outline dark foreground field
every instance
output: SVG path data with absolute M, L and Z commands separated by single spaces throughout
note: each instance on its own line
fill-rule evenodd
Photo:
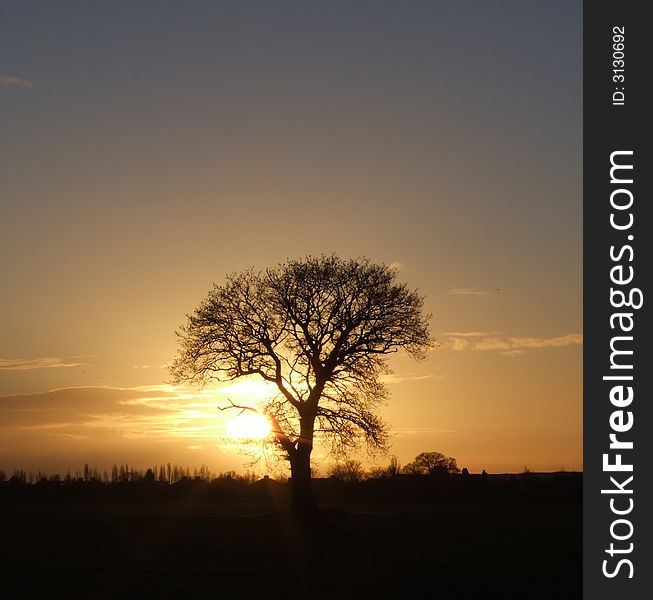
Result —
M 262 505 L 247 503 L 0 503 L 2 589 L 0 595 L 5 598 L 249 598 L 468 598 L 580 598 L 580 511 L 573 506 L 459 506 L 358 504 L 335 506 L 318 520 L 300 521 Z M 423 593 L 411 593 L 417 584 Z

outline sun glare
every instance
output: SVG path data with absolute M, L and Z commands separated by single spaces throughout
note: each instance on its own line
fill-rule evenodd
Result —
M 252 413 L 246 413 L 229 419 L 226 424 L 227 432 L 228 437 L 241 440 L 250 439 L 260 440 L 268 436 L 271 430 L 269 421 L 264 416 Z

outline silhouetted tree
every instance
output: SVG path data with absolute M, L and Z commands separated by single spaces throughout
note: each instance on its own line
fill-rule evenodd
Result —
M 402 468 L 396 456 L 392 455 L 390 458 L 389 464 L 384 467 L 376 467 L 371 469 L 369 473 L 369 477 L 376 479 L 390 477 L 394 477 L 398 475 L 402 472 Z
M 437 452 L 422 452 L 413 461 L 404 467 L 404 471 L 409 474 L 432 475 L 439 472 L 456 473 L 459 471 L 455 458 L 445 456 L 444 454 Z
M 270 421 L 275 440 L 290 463 L 292 479 L 291 508 L 299 512 L 316 508 L 311 483 L 311 455 L 316 431 L 332 441 L 335 450 L 356 446 L 362 439 L 373 448 L 384 448 L 387 435 L 385 425 L 378 415 L 378 407 L 387 397 L 386 389 L 380 380 L 381 375 L 388 372 L 387 355 L 403 348 L 413 358 L 423 358 L 431 344 L 428 328 L 428 316 L 423 315 L 423 297 L 396 280 L 396 270 L 385 265 L 372 264 L 368 259 L 344 259 L 331 255 L 289 261 L 261 272 L 250 270 L 230 275 L 222 286 L 215 286 L 178 332 L 180 348 L 171 370 L 175 381 L 202 384 L 212 381 L 228 381 L 247 376 L 257 376 L 275 385 L 278 393 L 261 408 Z M 255 410 L 250 405 L 240 409 Z
M 9 481 L 11 481 L 15 483 L 20 483 L 24 484 L 27 483 L 28 479 L 27 473 L 24 470 L 20 469 L 16 469 L 18 470 L 14 470 L 13 474 Z
M 362 481 L 365 477 L 365 472 L 360 461 L 350 459 L 337 463 L 330 468 L 329 472 L 329 476 L 349 483 Z
M 402 468 L 396 456 L 391 456 L 389 463 L 385 470 L 387 476 L 392 477 L 396 476 L 400 474 Z

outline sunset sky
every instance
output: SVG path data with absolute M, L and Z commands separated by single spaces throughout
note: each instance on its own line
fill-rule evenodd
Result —
M 424 294 L 438 348 L 421 364 L 401 357 L 392 360 L 391 401 L 382 413 L 393 431 L 391 452 L 404 464 L 421 451 L 434 450 L 454 457 L 471 471 L 582 469 L 581 68 L 581 2 L 119 2 L 21 2 L 0 4 L 0 469 L 76 470 L 86 461 L 101 467 L 124 462 L 141 467 L 163 462 L 241 471 L 249 460 L 228 417 L 216 409 L 227 398 L 249 400 L 266 391 L 251 381 L 203 391 L 172 387 L 165 367 L 176 352 L 175 330 L 224 274 L 249 267 L 264 268 L 289 258 L 333 252 L 345 257 L 363 256 L 398 267 L 398 277 Z M 318 448 L 315 457 L 322 466 L 331 460 Z

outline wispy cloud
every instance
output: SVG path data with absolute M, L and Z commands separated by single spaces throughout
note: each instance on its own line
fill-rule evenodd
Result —
M 28 80 L 10 76 L 4 76 L 0 75 L 0 87 L 14 87 L 29 88 L 33 87 L 32 82 Z
M 76 436 L 118 432 L 123 436 L 133 438 L 146 436 L 161 439 L 185 437 L 196 437 L 198 429 L 209 429 L 213 439 L 220 428 L 216 418 L 217 398 L 209 398 L 202 394 L 169 386 L 157 385 L 129 388 L 117 388 L 94 386 L 54 389 L 44 393 L 21 394 L 0 397 L 0 428 L 18 428 L 28 430 L 54 430 Z
M 513 342 L 509 339 L 503 339 L 496 337 L 487 337 L 474 342 L 471 347 L 474 350 L 507 350 L 514 349 Z
M 500 334 L 500 331 L 493 331 L 489 332 L 481 331 L 470 331 L 468 332 L 446 332 L 442 333 L 443 336 L 452 337 L 460 337 L 464 338 L 469 337 L 488 337 L 494 335 Z
M 470 331 L 466 332 L 462 331 L 456 331 L 454 332 L 445 332 L 440 334 L 449 338 L 448 346 L 455 351 L 462 351 L 470 349 L 473 346 L 474 342 L 471 338 L 487 338 L 502 332 L 474 331 Z
M 468 339 L 462 338 L 453 337 L 450 341 L 452 351 L 463 351 L 469 349 L 471 343 Z
M 396 272 L 404 268 L 404 264 L 399 261 L 395 261 L 389 264 L 388 267 L 392 270 Z
M 436 428 L 398 428 L 390 430 L 392 434 L 397 437 L 404 437 L 424 435 L 435 434 L 446 434 L 459 433 L 459 430 Z
M 453 288 L 447 291 L 447 295 L 464 295 L 479 296 L 483 296 L 488 294 L 488 292 L 477 288 Z
M 79 361 L 77 357 L 39 357 L 30 359 L 16 358 L 0 358 L 0 370 L 19 370 L 17 371 L 49 368 L 70 368 L 84 365 L 85 363 Z
M 453 332 L 445 335 L 449 337 L 448 345 L 451 350 L 458 351 L 472 350 L 481 351 L 498 351 L 507 356 L 513 356 L 521 354 L 530 349 L 551 348 L 583 344 L 583 336 L 579 333 L 574 333 L 561 336 L 545 338 L 529 337 L 499 337 L 495 335 L 486 335 L 481 332 Z
M 147 456 L 177 456 L 180 461 L 192 451 L 219 447 L 219 454 L 247 456 L 248 462 L 260 453 L 261 442 L 234 438 L 231 429 L 234 420 L 240 418 L 236 411 L 221 412 L 218 407 L 225 404 L 225 397 L 214 389 L 195 390 L 164 384 L 125 388 L 93 386 L 54 389 L 47 392 L 8 395 L 0 396 L 0 449 L 4 460 L 22 461 L 27 448 L 31 454 L 35 448 L 40 460 L 85 460 L 95 455 L 102 461 L 130 453 L 134 461 L 142 461 Z
M 388 384 L 394 384 L 401 383 L 409 381 L 418 381 L 432 379 L 436 376 L 432 374 L 421 375 L 417 375 L 412 373 L 396 374 L 392 374 L 388 374 L 381 377 L 381 382 Z
M 575 333 L 562 336 L 549 338 L 511 338 L 512 348 L 531 348 L 558 347 L 572 345 L 579 345 L 583 343 L 583 336 L 579 333 Z

